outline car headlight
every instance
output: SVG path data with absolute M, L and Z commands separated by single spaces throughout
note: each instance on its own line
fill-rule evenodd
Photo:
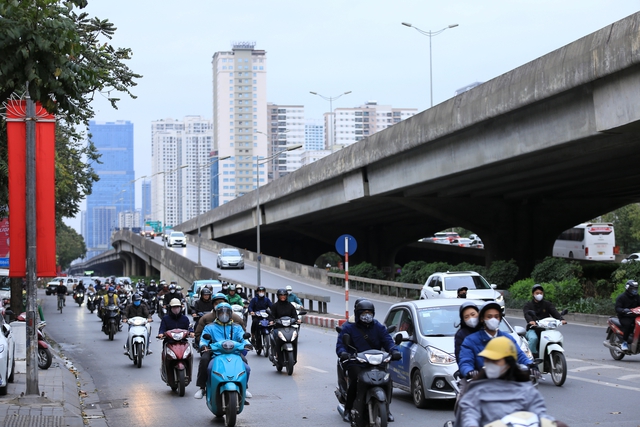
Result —
M 520 347 L 523 352 L 526 356 L 528 358 L 533 361 L 534 359 L 533 355 L 529 347 L 527 340 L 519 336 L 520 340 Z
M 429 359 L 432 364 L 448 364 L 457 363 L 454 355 L 448 353 L 438 349 L 434 347 L 428 346 L 427 348 Z
M 0 344 L 0 353 L 4 352 L 5 348 L 4 344 Z
M 499 294 L 499 295 L 496 299 L 495 298 L 496 302 L 500 302 L 504 301 L 504 296 L 501 294 Z

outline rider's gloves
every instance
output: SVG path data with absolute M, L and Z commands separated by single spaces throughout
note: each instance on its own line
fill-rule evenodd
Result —
M 205 351 L 207 347 L 208 346 L 202 345 L 199 350 L 201 353 Z
M 540 379 L 542 376 L 537 365 L 533 364 L 531 364 L 530 366 L 529 364 L 530 371 L 530 375 L 537 379 Z
M 478 371 L 477 370 L 473 370 L 469 372 L 468 372 L 466 376 L 467 379 L 473 379 L 478 373 Z
M 339 357 L 341 361 L 345 361 L 349 359 L 350 356 L 348 352 L 341 352 L 339 356 Z
M 401 359 L 402 357 L 401 353 L 398 351 L 394 351 L 391 355 L 391 360 L 396 361 Z

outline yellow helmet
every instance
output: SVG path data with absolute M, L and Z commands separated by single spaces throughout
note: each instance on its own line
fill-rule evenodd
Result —
M 504 336 L 500 336 L 492 339 L 488 342 L 484 350 L 478 354 L 478 355 L 491 360 L 499 360 L 510 356 L 517 360 L 517 351 L 515 345 L 512 340 Z

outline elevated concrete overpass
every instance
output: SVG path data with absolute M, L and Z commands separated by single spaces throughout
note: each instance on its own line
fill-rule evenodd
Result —
M 515 258 L 524 273 L 531 269 L 535 261 L 550 254 L 554 239 L 564 229 L 640 199 L 640 13 L 630 16 L 432 108 L 260 188 L 260 209 L 263 253 L 311 265 L 319 254 L 332 250 L 336 238 L 345 232 L 354 235 L 360 246 L 352 261 L 366 260 L 381 267 L 392 266 L 397 252 L 412 242 L 451 226 L 462 226 L 483 236 L 487 261 Z M 175 227 L 192 235 L 200 222 L 204 237 L 247 249 L 256 250 L 256 196 L 255 191 Z

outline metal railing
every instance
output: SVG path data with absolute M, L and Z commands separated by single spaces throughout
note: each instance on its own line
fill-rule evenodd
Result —
M 373 279 L 349 275 L 349 289 L 380 294 L 381 295 L 393 296 L 398 298 L 413 299 L 418 299 L 423 285 L 397 282 Z M 327 273 L 328 281 L 329 284 L 339 286 L 344 288 L 345 274 L 335 273 Z

